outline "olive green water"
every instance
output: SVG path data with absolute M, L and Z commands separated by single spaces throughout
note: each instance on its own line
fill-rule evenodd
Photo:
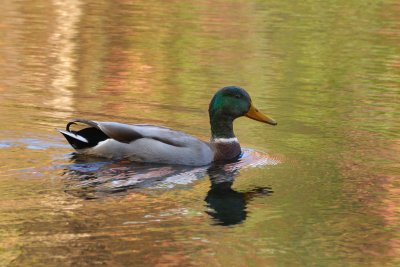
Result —
M 1 4 L 0 17 L 0 266 L 400 266 L 400 5 L 398 1 L 121 1 L 82 1 L 78 0 L 28 1 L 9 0 Z M 97 120 L 158 124 L 184 131 L 206 140 L 210 135 L 207 110 L 210 98 L 217 89 L 227 85 L 238 85 L 247 89 L 257 107 L 278 121 L 276 128 L 244 118 L 235 121 L 235 132 L 245 150 L 241 161 L 227 165 L 198 168 L 136 164 L 78 157 L 55 128 L 63 128 L 68 119 L 79 117 Z

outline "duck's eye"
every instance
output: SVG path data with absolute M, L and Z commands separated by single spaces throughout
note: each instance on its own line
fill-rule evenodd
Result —
M 241 95 L 239 94 L 235 94 L 234 97 L 240 99 L 241 97 Z

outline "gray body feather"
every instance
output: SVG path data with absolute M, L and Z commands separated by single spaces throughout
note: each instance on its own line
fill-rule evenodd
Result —
M 80 122 L 96 128 L 105 134 L 110 138 L 100 142 L 95 146 L 89 148 L 77 149 L 79 153 L 117 159 L 127 158 L 133 161 L 162 163 L 169 164 L 179 164 L 197 166 L 206 165 L 212 162 L 214 157 L 214 153 L 209 144 L 202 141 L 190 135 L 167 128 L 150 125 L 132 125 L 113 122 L 101 122 L 82 120 L 76 120 L 73 122 Z

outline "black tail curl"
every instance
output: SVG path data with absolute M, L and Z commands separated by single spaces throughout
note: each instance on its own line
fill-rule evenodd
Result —
M 66 131 L 60 131 L 64 136 L 71 146 L 77 149 L 81 149 L 90 148 L 96 146 L 100 142 L 110 138 L 100 130 L 96 122 L 87 120 L 79 119 L 74 119 L 67 123 L 66 127 Z M 72 125 L 77 124 L 77 122 L 91 126 L 78 131 L 74 131 L 70 129 Z

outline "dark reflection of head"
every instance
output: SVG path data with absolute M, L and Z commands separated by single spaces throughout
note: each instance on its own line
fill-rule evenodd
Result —
M 227 226 L 242 223 L 247 217 L 247 208 L 246 206 L 249 201 L 256 196 L 265 195 L 270 195 L 273 191 L 267 187 L 258 187 L 246 192 L 241 192 L 235 191 L 232 187 L 235 177 L 239 173 L 239 169 L 227 170 L 226 166 L 217 164 L 212 166 L 207 170 L 211 183 L 210 189 L 205 199 L 207 206 L 212 210 L 205 212 L 208 214 L 214 219 L 217 225 L 222 225 Z

